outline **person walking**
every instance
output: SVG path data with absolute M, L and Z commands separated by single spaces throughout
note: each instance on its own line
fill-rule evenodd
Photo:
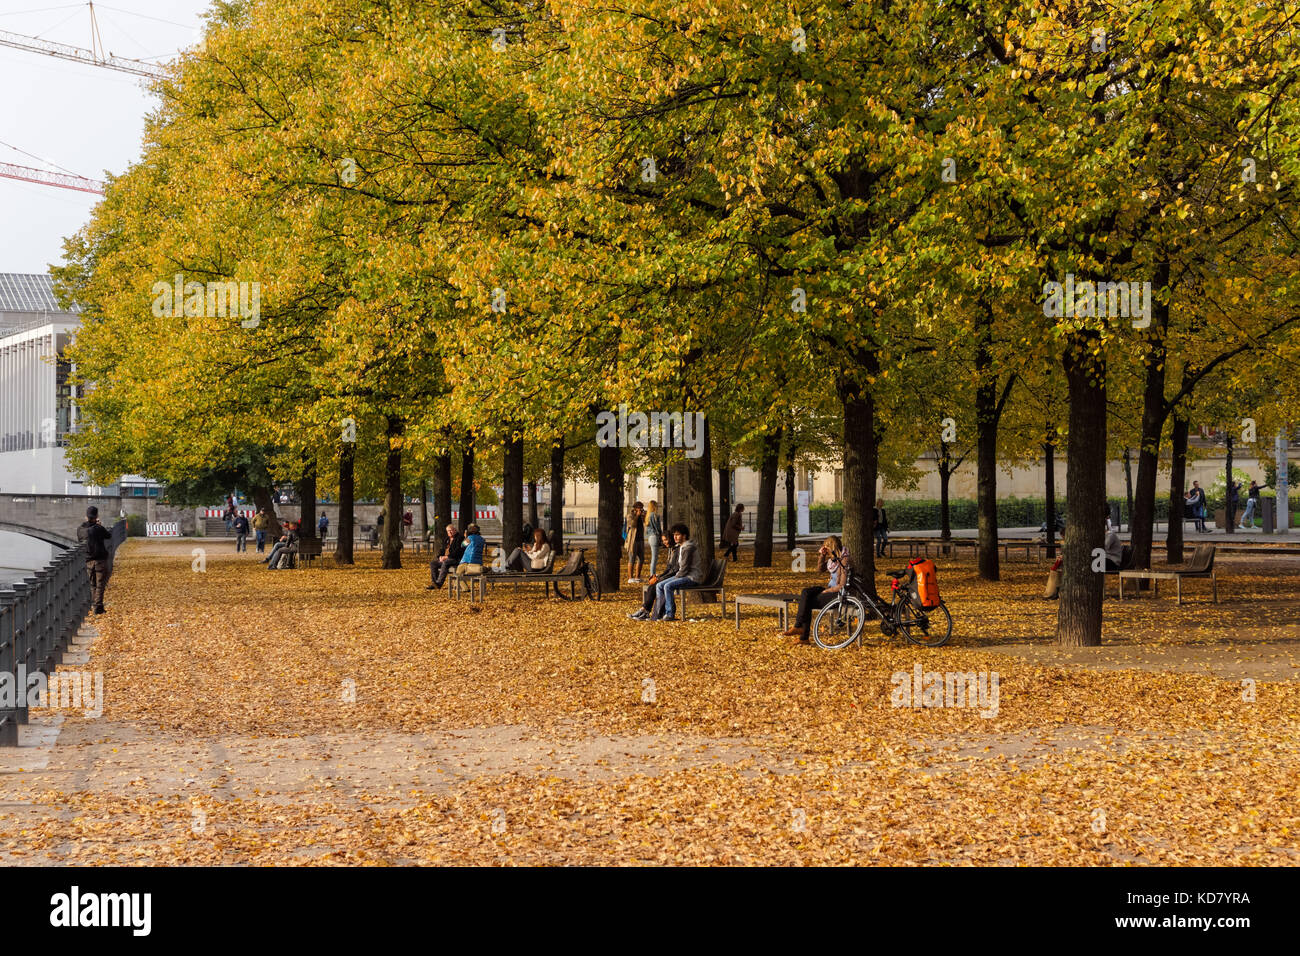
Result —
M 265 508 L 261 508 L 254 517 L 252 524 L 255 535 L 256 549 L 258 553 L 264 553 L 267 534 L 270 526 L 270 519 Z
M 317 522 L 318 537 L 323 544 L 327 536 L 329 525 L 329 520 L 325 511 L 322 511 Z
M 1252 479 L 1249 486 L 1245 512 L 1240 525 L 1240 530 L 1254 530 L 1253 522 L 1255 513 L 1258 508 L 1262 510 L 1261 497 L 1262 486 Z
M 640 583 L 640 573 L 644 563 L 645 537 L 645 512 L 641 502 L 637 500 L 628 514 L 626 539 L 629 567 L 629 577 L 627 583 L 632 584 Z
M 249 533 L 250 525 L 247 517 L 242 514 L 238 514 L 235 519 L 232 526 L 236 536 L 236 552 L 247 552 L 247 537 Z
M 732 514 L 728 519 L 722 534 L 722 543 L 725 549 L 723 557 L 733 560 L 738 560 L 738 546 L 743 526 L 743 516 L 744 508 L 743 504 L 737 504 Z
M 97 507 L 89 506 L 86 510 L 86 521 L 79 526 L 77 533 L 78 541 L 84 543 L 85 550 L 86 568 L 90 582 L 93 609 L 95 614 L 106 613 L 103 601 L 110 572 L 109 568 L 111 532 L 102 525 L 99 520 Z
M 888 520 L 886 511 L 883 504 L 883 499 L 877 499 L 876 505 L 873 511 L 873 525 L 876 548 L 876 557 L 885 557 L 885 548 L 888 538 Z
M 665 536 L 663 530 L 658 511 L 658 502 L 652 498 L 647 504 L 644 531 L 650 550 L 650 556 L 651 568 L 650 573 L 652 580 L 657 574 L 657 558 Z
M 1192 515 L 1195 520 L 1197 533 L 1205 533 L 1206 496 L 1198 481 L 1193 481 L 1193 485 L 1188 503 L 1192 509 Z

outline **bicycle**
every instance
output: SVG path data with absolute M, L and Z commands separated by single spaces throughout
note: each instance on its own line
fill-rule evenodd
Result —
M 861 645 L 866 629 L 869 608 L 879 620 L 881 635 L 886 639 L 900 632 L 910 643 L 927 647 L 940 647 L 949 640 L 952 630 L 952 618 L 942 599 L 937 608 L 923 609 L 914 602 L 906 587 L 900 585 L 900 579 L 907 578 L 909 571 L 890 571 L 892 602 L 884 609 L 862 588 L 860 578 L 850 570 L 845 586 L 832 601 L 816 615 L 810 634 L 817 646 L 830 650 L 841 649 L 856 641 Z

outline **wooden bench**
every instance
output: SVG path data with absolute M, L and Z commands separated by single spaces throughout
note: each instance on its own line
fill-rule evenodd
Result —
M 788 630 L 789 605 L 797 602 L 800 596 L 792 594 L 744 594 L 732 596 L 735 616 L 735 630 L 740 631 L 740 604 L 764 607 L 771 607 L 778 609 L 779 623 L 779 630 Z
M 1212 583 L 1213 603 L 1217 604 L 1217 576 L 1213 566 L 1215 551 L 1215 545 L 1198 545 L 1192 559 L 1186 566 L 1169 568 L 1165 570 L 1126 570 L 1118 572 L 1120 587 L 1120 599 L 1123 600 L 1123 585 L 1125 580 L 1149 580 L 1153 582 L 1153 597 L 1158 597 L 1158 585 L 1160 580 L 1175 580 L 1177 590 L 1177 604 L 1182 605 L 1181 584 L 1183 579 L 1209 578 Z
M 317 537 L 299 539 L 296 545 L 298 558 L 300 567 L 322 556 L 323 542 Z

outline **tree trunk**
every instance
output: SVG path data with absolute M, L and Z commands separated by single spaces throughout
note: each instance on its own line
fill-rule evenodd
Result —
M 1067 452 L 1067 494 L 1069 518 L 1065 534 L 1063 571 L 1055 643 L 1060 646 L 1101 646 L 1104 575 L 1093 570 L 1094 552 L 1104 544 L 1106 417 L 1105 367 L 1103 360 L 1089 356 L 1095 336 L 1075 334 L 1067 343 L 1064 361 L 1069 397 L 1069 428 Z
M 534 529 L 541 528 L 538 505 L 538 483 L 534 480 L 527 483 L 528 496 L 527 519 L 527 523 Z
M 355 504 L 354 459 L 355 453 L 355 442 L 343 442 L 340 447 L 339 460 L 339 514 L 336 533 L 337 539 L 334 559 L 336 564 L 343 565 L 354 564 Z
M 501 544 L 506 555 L 522 544 L 523 502 L 523 478 L 524 444 L 521 435 L 515 434 L 505 442 L 502 483 L 502 498 L 500 506 L 501 526 Z
M 474 512 L 475 508 L 474 493 L 474 449 L 472 436 L 467 436 L 463 449 L 459 503 L 459 530 L 463 532 L 467 526 L 475 520 Z
M 701 456 L 687 459 L 687 468 L 691 502 L 689 524 L 692 530 L 692 537 L 696 539 L 702 565 L 707 571 L 715 557 L 718 530 L 714 524 L 711 449 L 708 416 L 703 419 L 703 437 L 700 443 Z
M 843 441 L 844 487 L 843 542 L 867 588 L 874 591 L 875 555 L 872 533 L 878 462 L 878 436 L 876 432 L 874 397 L 869 390 L 850 379 L 841 377 L 837 383 L 837 392 L 843 407 L 844 424 Z M 870 375 L 879 370 L 873 356 L 864 356 L 863 373 Z
M 993 355 L 989 341 L 992 337 L 992 311 L 980 310 L 982 314 L 988 312 L 987 329 L 983 329 L 975 348 L 975 370 L 977 378 L 975 389 L 975 493 L 979 527 L 979 575 L 982 580 L 995 581 L 1001 578 L 1001 568 L 997 555 L 997 378 L 993 368 Z
M 1165 395 L 1167 354 L 1166 337 L 1169 319 L 1168 303 L 1161 301 L 1160 293 L 1169 283 L 1169 264 L 1164 260 L 1157 262 L 1152 282 L 1152 320 L 1144 360 L 1143 404 L 1140 446 L 1138 452 L 1138 472 L 1130 520 L 1132 564 L 1135 569 L 1149 569 L 1154 535 L 1154 509 L 1156 493 L 1159 449 L 1164 422 L 1168 413 Z
M 317 534 L 315 513 L 317 493 L 316 466 L 314 457 L 306 456 L 303 475 L 297 484 L 300 503 L 299 537 L 304 538 L 315 538 Z
M 615 444 L 599 448 L 598 471 L 598 501 L 596 569 L 604 593 L 618 592 L 621 576 L 622 540 L 622 502 L 624 475 L 621 457 L 622 449 Z
M 1056 518 L 1055 495 L 1055 429 L 1051 428 L 1048 434 L 1048 440 L 1044 445 L 1045 479 L 1045 521 L 1047 549 L 1047 557 L 1055 561 L 1056 556 L 1056 534 L 1055 530 Z
M 950 481 L 952 472 L 950 468 L 950 457 L 947 444 L 943 444 L 942 449 L 942 455 L 939 467 L 941 509 L 940 514 L 940 541 L 951 542 L 950 503 Z
M 1226 434 L 1225 489 L 1225 496 L 1224 500 L 1226 521 L 1225 533 L 1230 534 L 1234 533 L 1236 525 L 1235 513 L 1237 508 L 1232 494 L 1233 476 L 1233 438 L 1230 429 Z
M 563 507 L 565 445 L 563 435 L 553 442 L 551 450 L 550 475 L 550 543 L 553 550 L 559 555 L 564 554 Z
M 1175 411 L 1172 429 L 1172 448 L 1169 519 L 1166 547 L 1166 561 L 1170 564 L 1181 564 L 1184 559 L 1184 502 L 1189 425 L 1188 421 Z
M 396 416 L 388 416 L 387 423 L 388 450 L 386 457 L 386 494 L 385 499 L 386 517 L 384 526 L 382 569 L 401 569 L 402 494 L 401 489 L 401 437 L 404 431 L 404 423 Z
M 255 505 L 259 511 L 265 511 L 271 521 L 267 530 L 268 540 L 272 542 L 278 539 L 283 532 L 275 509 L 272 489 L 268 487 L 255 487 L 251 489 Z
M 434 459 L 433 487 L 432 492 L 434 515 L 435 538 L 442 536 L 447 526 L 452 524 L 452 482 L 451 475 L 452 463 L 450 454 L 440 454 Z
M 796 499 L 796 477 L 795 468 L 792 461 L 786 464 L 785 474 L 786 496 L 786 544 L 787 552 L 793 552 L 797 546 L 796 534 L 797 530 Z
M 1126 489 L 1126 515 L 1130 533 L 1133 525 L 1134 499 L 1133 480 L 1130 449 L 1126 447 L 1123 453 L 1123 459 Z
M 428 486 L 427 479 L 422 477 L 420 481 L 420 508 L 421 534 L 424 540 L 431 541 L 429 533 L 428 492 Z
M 730 482 L 730 470 L 723 467 L 717 469 L 719 493 L 718 497 L 719 501 L 718 513 L 719 517 L 719 527 L 725 527 L 725 523 L 729 519 L 732 509 Z
M 782 430 L 778 429 L 763 436 L 759 494 L 755 522 L 754 567 L 771 567 L 773 555 L 773 535 L 775 511 L 775 498 Z

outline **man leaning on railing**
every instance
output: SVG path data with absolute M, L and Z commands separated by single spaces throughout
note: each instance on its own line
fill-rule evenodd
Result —
M 113 534 L 99 522 L 98 508 L 92 505 L 86 509 L 87 520 L 78 527 L 77 538 L 85 546 L 86 567 L 90 580 L 94 610 L 96 614 L 105 613 L 103 599 L 110 572 L 110 542 Z

